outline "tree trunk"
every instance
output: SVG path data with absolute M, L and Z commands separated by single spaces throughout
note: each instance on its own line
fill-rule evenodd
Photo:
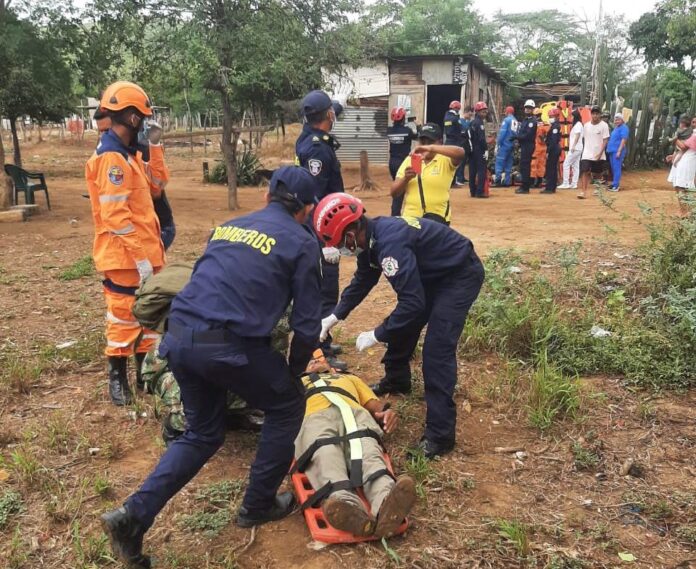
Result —
M 12 137 L 14 150 L 13 157 L 15 166 L 16 165 L 22 168 L 21 153 L 16 123 L 17 119 L 16 117 L 10 119 Z
M 0 210 L 8 209 L 12 205 L 13 187 L 11 179 L 6 174 L 3 169 L 0 173 Z M 2 137 L 2 127 L 0 123 L 0 164 L 4 165 L 6 161 L 4 145 Z
M 233 129 L 233 120 L 231 103 L 226 92 L 221 92 L 221 99 L 223 114 L 223 130 L 221 147 L 224 155 L 226 165 L 228 181 L 228 209 L 232 211 L 239 209 L 237 190 L 237 181 L 236 160 L 237 144 L 239 137 L 239 132 Z

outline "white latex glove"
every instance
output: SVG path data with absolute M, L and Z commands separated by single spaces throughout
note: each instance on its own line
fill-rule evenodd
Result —
M 337 324 L 338 324 L 339 320 L 333 313 L 322 320 L 321 327 L 320 340 L 321 342 L 325 341 L 331 329 Z
M 150 144 L 155 145 L 159 145 L 163 132 L 162 127 L 155 121 L 150 120 L 148 124 L 148 139 Z
M 140 277 L 140 284 L 142 284 L 148 277 L 152 275 L 154 271 L 153 267 L 151 263 L 148 259 L 144 259 L 146 260 L 136 261 L 136 267 Z
M 327 263 L 331 264 L 335 264 L 339 263 L 340 259 L 340 254 L 338 249 L 334 247 L 326 247 L 322 249 L 323 256 Z
M 489 155 L 489 151 L 487 149 L 484 153 L 484 159 L 487 160 L 488 160 Z
M 356 349 L 361 352 L 377 344 L 378 342 L 375 335 L 374 330 L 360 333 L 356 340 Z

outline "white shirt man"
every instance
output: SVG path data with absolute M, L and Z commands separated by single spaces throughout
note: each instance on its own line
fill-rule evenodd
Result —
M 581 183 L 582 191 L 578 194 L 578 198 L 583 199 L 587 198 L 587 189 L 591 173 L 601 173 L 605 167 L 605 151 L 610 135 L 608 124 L 601 120 L 601 110 L 595 105 L 591 110 L 591 121 L 587 123 L 583 126 L 583 133 L 584 145 L 580 163 L 580 172 L 582 176 Z

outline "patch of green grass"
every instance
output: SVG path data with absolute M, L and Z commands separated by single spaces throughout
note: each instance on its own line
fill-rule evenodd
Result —
M 552 555 L 544 567 L 544 569 L 585 569 L 591 566 L 586 562 L 578 558 L 573 558 L 561 555 Z
M 58 276 L 59 279 L 65 281 L 77 280 L 83 277 L 92 275 L 95 269 L 93 260 L 91 255 L 85 255 L 60 272 Z
M 578 441 L 574 441 L 571 449 L 574 459 L 574 465 L 577 471 L 582 471 L 591 470 L 598 466 L 601 460 L 601 457 L 597 451 L 593 448 L 587 447 Z
M 76 521 L 72 524 L 70 532 L 73 550 L 78 564 L 78 569 L 90 569 L 95 566 L 109 565 L 115 563 L 115 559 L 111 555 L 109 541 L 106 535 L 102 533 L 95 535 L 90 534 L 85 536 L 82 535 L 79 522 Z
M 96 494 L 104 498 L 109 497 L 113 492 L 113 487 L 105 472 L 103 476 L 98 474 L 93 478 L 92 483 L 92 488 Z
M 556 421 L 576 417 L 580 404 L 579 388 L 576 381 L 563 375 L 558 369 L 548 363 L 545 354 L 532 374 L 528 399 L 528 415 L 530 423 L 535 427 L 543 431 L 551 427 Z
M 401 565 L 401 559 L 396 551 L 388 545 L 386 538 L 381 538 L 381 544 L 390 561 L 398 567 L 402 566 Z
M 679 527 L 674 531 L 674 535 L 681 541 L 686 543 L 693 547 L 696 547 L 696 524 L 687 524 Z
M 34 358 L 15 349 L 10 349 L 3 353 L 0 353 L 0 385 L 10 389 L 16 393 L 27 394 L 30 392 L 31 386 L 40 376 L 44 370 L 44 366 Z
M 23 533 L 19 525 L 17 526 L 13 534 L 6 560 L 8 569 L 23 569 L 30 558 L 27 552 L 30 548 L 23 538 Z
M 405 469 L 406 473 L 413 478 L 416 484 L 416 489 L 417 493 L 420 498 L 425 498 L 426 494 L 425 488 L 428 482 L 434 478 L 435 472 L 431 461 L 425 457 L 424 453 L 419 449 L 412 449 L 405 464 Z
M 225 480 L 208 485 L 200 489 L 195 496 L 195 500 L 202 504 L 202 510 L 194 513 L 182 515 L 178 523 L 181 527 L 190 531 L 203 532 L 206 537 L 214 537 L 232 521 L 233 517 L 232 511 L 241 497 L 244 484 L 243 480 Z
M 0 497 L 0 530 L 4 528 L 7 525 L 8 521 L 12 515 L 19 513 L 23 510 L 23 502 L 20 494 L 11 490 L 5 490 Z
M 48 447 L 62 453 L 68 452 L 68 444 L 71 438 L 72 434 L 68 417 L 63 413 L 59 411 L 52 414 L 48 420 L 45 427 L 45 431 Z
M 32 453 L 29 448 L 22 445 L 11 453 L 11 461 L 9 466 L 13 471 L 17 480 L 29 487 L 40 481 L 46 472 L 45 468 Z
M 524 557 L 528 555 L 530 550 L 529 537 L 530 528 L 525 524 L 517 520 L 499 520 L 496 525 L 499 535 L 505 539 L 509 543 L 513 546 L 519 556 Z

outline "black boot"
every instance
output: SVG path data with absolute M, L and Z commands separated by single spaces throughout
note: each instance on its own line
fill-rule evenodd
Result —
M 145 387 L 145 384 L 142 377 L 142 370 L 143 362 L 145 358 L 146 354 L 142 353 L 135 353 L 136 371 L 136 388 L 140 391 L 144 391 Z
M 441 442 L 435 442 L 423 436 L 416 447 L 413 449 L 408 451 L 407 454 L 410 458 L 416 457 L 421 452 L 426 459 L 433 459 L 437 457 L 442 456 L 452 451 L 455 445 L 454 439 Z
M 128 357 L 108 356 L 108 363 L 109 387 L 109 393 L 113 404 L 119 406 L 129 405 L 132 401 L 132 394 L 128 384 L 127 367 Z
M 280 493 L 276 496 L 274 505 L 267 510 L 251 511 L 243 506 L 239 509 L 236 521 L 237 525 L 244 528 L 249 528 L 273 521 L 279 520 L 291 514 L 297 506 L 297 502 L 293 493 L 288 491 Z
M 379 383 L 370 386 L 377 397 L 389 394 L 409 394 L 411 391 L 411 385 L 410 381 L 397 382 L 385 376 Z
M 149 556 L 142 555 L 142 543 L 146 529 L 134 517 L 130 515 L 125 506 L 106 513 L 101 516 L 101 522 L 103 530 L 109 537 L 114 555 L 126 564 L 129 569 L 150 569 L 151 563 Z

